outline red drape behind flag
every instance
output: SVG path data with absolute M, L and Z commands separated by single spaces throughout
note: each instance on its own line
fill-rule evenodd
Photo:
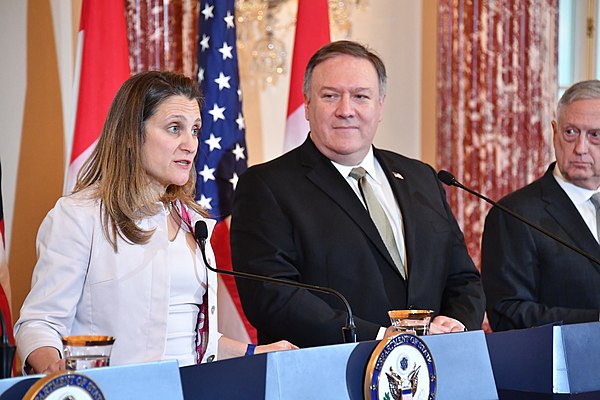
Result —
M 551 160 L 551 125 L 556 100 L 557 82 L 558 0 L 523 0 L 511 2 L 495 2 L 487 0 L 465 1 L 441 0 L 439 4 L 438 113 L 437 167 L 452 171 L 458 180 L 496 200 L 541 176 Z M 468 250 L 477 265 L 480 260 L 480 244 L 484 221 L 490 206 L 467 192 L 449 189 L 448 198 L 459 223 L 464 229 Z

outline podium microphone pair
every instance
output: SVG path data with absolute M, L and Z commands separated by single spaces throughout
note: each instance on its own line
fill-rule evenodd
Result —
M 546 236 L 551 238 L 582 256 L 599 265 L 600 265 L 600 260 L 569 243 L 547 230 L 529 221 L 523 217 L 504 206 L 469 188 L 458 182 L 454 176 L 449 172 L 444 170 L 440 170 L 437 175 L 439 180 L 449 186 L 455 186 L 464 190 L 470 193 L 503 211 Z
M 325 293 L 338 297 L 343 303 L 347 312 L 347 317 L 346 324 L 342 329 L 344 343 L 353 343 L 357 342 L 356 329 L 351 308 L 346 298 L 338 291 L 334 289 L 292 281 L 242 272 L 217 269 L 212 267 L 207 260 L 205 251 L 208 234 L 207 224 L 203 221 L 197 221 L 194 228 L 194 237 L 200 248 L 203 260 L 209 270 L 219 274 L 224 274 L 242 278 L 301 288 L 313 291 Z

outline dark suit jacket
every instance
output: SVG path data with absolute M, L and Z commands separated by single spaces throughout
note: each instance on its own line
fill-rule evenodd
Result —
M 496 208 L 492 208 L 486 219 L 482 244 L 482 278 L 486 295 L 488 317 L 493 330 L 502 330 L 532 327 L 559 321 L 571 323 L 598 321 L 600 312 L 600 267 L 577 253 Z M 543 177 L 502 199 L 501 204 L 600 260 L 600 247 L 572 202 L 552 175 L 553 163 Z
M 440 314 L 458 319 L 470 329 L 479 329 L 484 312 L 484 299 L 479 275 L 467 252 L 462 234 L 445 200 L 445 195 L 432 168 L 420 162 L 387 151 L 375 150 L 375 154 L 386 174 L 402 211 L 409 274 L 408 285 L 401 277 L 365 208 L 353 190 L 328 159 L 318 151 L 311 140 L 307 140 L 302 146 L 270 162 L 250 168 L 240 178 L 235 192 L 231 228 L 232 262 L 237 270 L 293 280 L 336 289 L 347 297 L 355 316 L 359 340 L 373 340 L 380 327 L 391 325 L 386 311 L 393 309 L 431 309 Z M 342 331 L 347 315 L 339 299 L 331 295 L 278 285 L 238 279 L 238 287 L 245 313 L 258 331 L 260 343 L 286 338 L 301 347 L 342 343 Z M 393 172 L 399 172 L 403 178 L 394 177 Z

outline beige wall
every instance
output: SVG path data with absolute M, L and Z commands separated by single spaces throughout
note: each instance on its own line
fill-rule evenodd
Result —
M 71 90 L 73 54 L 81 0 L 31 0 L 27 1 L 0 0 L 0 87 L 2 91 L 0 97 L 0 159 L 2 163 L 2 186 L 13 299 L 13 316 L 18 317 L 18 311 L 29 288 L 31 272 L 35 263 L 35 235 L 42 219 L 60 195 L 70 140 L 69 130 L 71 118 L 70 107 L 74 100 Z M 389 86 L 385 112 L 375 144 L 433 163 L 435 159 L 435 76 L 436 0 L 371 0 L 366 10 L 354 14 L 352 39 L 367 43 L 381 54 L 388 68 Z M 245 116 L 247 121 L 247 139 L 251 164 L 271 159 L 281 154 L 289 81 L 287 74 L 275 85 L 264 88 L 243 83 Z M 291 57 L 294 30 L 290 30 L 283 38 Z M 291 0 L 283 11 L 282 19 L 294 13 L 295 1 Z M 247 65 L 240 65 L 243 81 Z
M 422 28 L 421 37 L 422 43 L 421 47 L 422 51 L 421 86 L 421 123 L 420 136 L 421 140 L 420 159 L 435 167 L 436 163 L 437 129 L 437 46 L 438 42 L 437 31 L 437 20 L 438 16 L 437 7 L 437 1 L 431 0 L 422 2 Z

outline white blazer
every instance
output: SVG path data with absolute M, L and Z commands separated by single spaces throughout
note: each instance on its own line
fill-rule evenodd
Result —
M 156 230 L 146 245 L 132 245 L 119 238 L 117 254 L 106 239 L 101 224 L 100 201 L 89 198 L 89 189 L 69 196 L 60 198 L 41 224 L 36 241 L 38 258 L 32 277 L 32 288 L 21 309 L 20 317 L 15 326 L 15 335 L 19 355 L 24 361 L 34 349 L 44 346 L 56 347 L 62 353 L 61 337 L 68 335 L 108 335 L 116 337 L 111 356 L 111 365 L 156 361 L 163 358 L 166 342 L 170 282 L 167 258 L 168 237 L 167 232 L 167 215 L 164 211 L 153 217 L 140 221 L 138 227 Z M 208 282 L 209 344 L 202 362 L 216 360 L 219 335 L 217 328 L 217 276 L 207 269 Z M 207 248 L 207 259 L 214 266 L 214 254 L 209 242 Z M 189 209 L 193 225 L 202 217 Z M 198 267 L 205 266 L 198 248 L 196 254 Z M 212 220 L 206 220 L 210 235 L 216 223 Z

